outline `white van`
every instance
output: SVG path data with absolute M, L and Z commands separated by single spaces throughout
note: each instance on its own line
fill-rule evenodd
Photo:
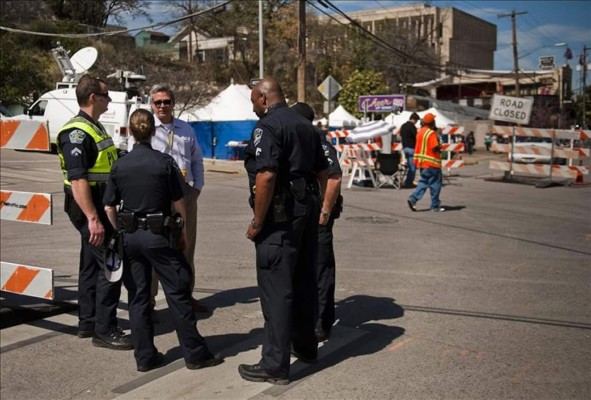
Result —
M 50 139 L 53 146 L 56 141 L 57 135 L 63 126 L 73 117 L 79 112 L 79 106 L 76 99 L 75 88 L 69 88 L 57 89 L 43 94 L 27 111 L 28 115 L 22 114 L 10 118 L 13 119 L 28 119 L 38 121 L 47 121 Z M 139 98 L 128 99 L 126 92 L 109 91 L 109 95 L 112 100 L 109 104 L 108 109 L 99 119 L 112 138 L 116 147 L 123 150 L 127 149 L 129 115 L 138 107 L 146 107 Z

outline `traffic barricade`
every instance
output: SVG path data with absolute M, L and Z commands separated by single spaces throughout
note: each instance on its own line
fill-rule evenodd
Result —
M 488 168 L 504 171 L 511 176 L 525 174 L 544 176 L 549 178 L 558 177 L 571 179 L 576 182 L 582 182 L 583 176 L 590 174 L 587 166 L 575 165 L 575 162 L 590 156 L 590 149 L 574 148 L 574 141 L 582 139 L 588 139 L 591 135 L 591 131 L 577 130 L 546 129 L 499 126 L 493 126 L 492 133 L 506 135 L 511 133 L 513 144 L 502 144 L 494 143 L 490 146 L 492 151 L 508 154 L 508 161 L 491 161 Z M 515 154 L 530 155 L 532 160 L 539 158 L 547 158 L 549 163 L 521 163 L 515 162 Z M 535 142 L 527 143 L 516 142 L 515 137 L 548 138 L 551 142 L 550 146 Z M 569 140 L 569 147 L 556 147 L 556 140 Z M 555 163 L 555 159 L 567 159 L 566 165 L 559 165 Z
M 10 119 L 5 120 L 0 120 L 0 148 L 24 150 L 51 151 L 51 145 L 49 137 L 49 132 L 46 121 L 42 121 L 18 120 Z

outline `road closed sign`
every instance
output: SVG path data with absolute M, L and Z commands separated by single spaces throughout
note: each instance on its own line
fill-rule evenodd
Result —
M 532 99 L 521 98 L 498 95 L 494 94 L 492 104 L 490 111 L 489 119 L 510 122 L 518 124 L 529 124 L 533 103 Z

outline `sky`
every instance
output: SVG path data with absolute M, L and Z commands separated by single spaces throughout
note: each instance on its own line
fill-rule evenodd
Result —
M 513 70 L 513 62 L 511 17 L 499 18 L 498 14 L 507 14 L 514 10 L 518 13 L 526 12 L 516 16 L 519 67 L 523 70 L 538 69 L 539 58 L 543 56 L 554 56 L 556 65 L 561 65 L 566 62 L 575 70 L 585 44 L 588 48 L 587 61 L 591 64 L 591 1 L 510 1 L 506 0 L 488 1 L 449 1 L 445 0 L 420 2 L 412 1 L 372 0 L 331 0 L 333 4 L 344 12 L 379 9 L 422 3 L 427 3 L 440 8 L 453 7 L 480 18 L 497 26 L 497 50 L 495 54 L 494 68 L 498 70 Z M 171 1 L 151 1 L 150 13 L 155 22 L 168 20 L 171 13 Z M 147 21 L 140 19 L 128 23 L 129 28 L 150 25 Z M 580 72 L 574 71 L 574 90 L 580 87 Z M 573 58 L 565 61 L 564 54 L 567 46 L 571 49 Z M 175 31 L 163 30 L 170 34 Z M 563 44 L 560 48 L 557 44 Z

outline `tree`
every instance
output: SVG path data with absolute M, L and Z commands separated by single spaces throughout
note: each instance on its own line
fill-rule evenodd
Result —
M 358 118 L 363 116 L 362 112 L 358 111 L 358 100 L 360 95 L 373 95 L 386 94 L 386 86 L 381 73 L 373 71 L 361 71 L 355 70 L 349 77 L 342 86 L 343 87 L 338 96 L 338 102 L 349 112 L 353 114 Z
M 107 25 L 110 18 L 114 18 L 118 23 L 122 23 L 122 14 L 128 14 L 134 17 L 142 16 L 150 20 L 149 14 L 145 11 L 149 6 L 149 0 L 43 0 L 46 5 L 54 14 L 59 19 L 68 19 L 77 21 L 81 23 L 103 28 Z

